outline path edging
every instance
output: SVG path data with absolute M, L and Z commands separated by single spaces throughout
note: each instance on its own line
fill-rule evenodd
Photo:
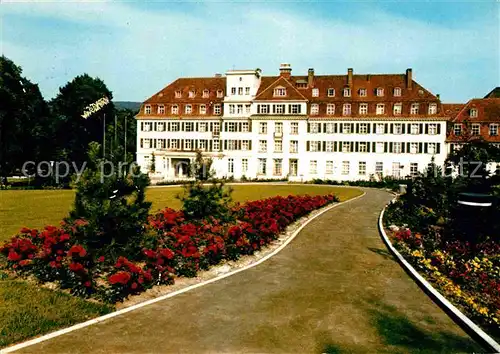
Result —
M 130 306 L 93 319 L 65 328 L 11 346 L 0 350 L 0 354 L 4 354 L 13 352 L 71 332 L 87 327 L 132 311 L 181 294 L 197 288 L 217 281 L 254 267 L 262 263 L 275 255 L 285 248 L 301 231 L 305 227 L 312 221 L 321 215 L 332 209 L 361 198 L 365 196 L 367 192 L 363 191 L 361 195 L 355 197 L 348 200 L 325 207 L 316 214 L 303 223 L 286 241 L 272 252 L 257 261 L 246 266 L 229 272 L 216 277 L 167 294 Z
M 385 231 L 383 225 L 383 218 L 387 205 L 382 210 L 379 216 L 378 225 L 379 231 L 386 246 L 397 259 L 401 265 L 419 286 L 424 288 L 426 293 L 430 298 L 447 312 L 450 316 L 456 322 L 465 330 L 473 334 L 480 343 L 482 345 L 495 352 L 500 353 L 500 344 L 498 343 L 480 328 L 448 300 L 442 295 L 426 280 L 416 271 L 413 267 L 396 249 L 392 244 Z

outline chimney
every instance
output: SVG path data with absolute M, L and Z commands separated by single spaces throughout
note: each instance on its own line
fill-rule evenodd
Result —
M 348 68 L 348 83 L 346 83 L 350 86 L 352 86 L 353 78 L 353 68 Z
M 314 74 L 314 70 L 313 68 L 309 68 L 308 71 L 308 86 L 311 87 L 313 86 Z
M 223 75 L 219 73 L 215 73 L 215 77 L 217 78 L 221 78 L 222 76 Z
M 370 82 L 371 78 L 371 74 L 367 74 L 367 81 Z
M 411 90 L 413 85 L 412 84 L 412 69 L 410 68 L 409 67 L 406 71 L 406 79 L 407 89 Z
M 440 94 L 436 94 L 437 99 L 440 100 Z
M 292 69 L 290 64 L 286 63 L 282 63 L 281 65 L 280 63 L 280 77 L 289 78 L 290 78 Z

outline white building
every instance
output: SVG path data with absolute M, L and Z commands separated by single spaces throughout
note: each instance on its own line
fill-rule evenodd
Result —
M 292 76 L 290 64 L 281 64 L 279 76 L 261 76 L 260 70 L 230 70 L 224 77 L 220 75 L 209 78 L 180 78 L 144 102 L 137 117 L 137 160 L 144 172 L 149 172 L 153 153 L 155 157 L 156 178 L 168 180 L 185 178 L 197 149 L 214 159 L 213 167 L 218 177 L 277 178 L 299 181 L 317 178 L 341 180 L 369 179 L 379 175 L 406 176 L 424 169 L 433 156 L 439 165 L 446 159 L 446 125 L 449 118 L 444 112 L 440 100 L 413 80 L 411 68 L 405 74 L 359 75 L 348 69 L 347 75 L 315 75 L 311 68 L 305 76 Z

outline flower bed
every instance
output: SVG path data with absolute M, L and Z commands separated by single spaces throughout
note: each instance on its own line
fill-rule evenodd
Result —
M 122 255 L 113 260 L 97 253 L 93 254 L 76 240 L 81 239 L 87 225 L 86 220 L 77 220 L 72 224 L 63 224 L 59 227 L 47 226 L 42 230 L 24 229 L 0 248 L 0 253 L 6 257 L 7 267 L 20 275 L 32 275 L 42 282 L 57 282 L 61 288 L 70 289 L 71 293 L 86 297 L 92 297 L 111 302 L 121 301 L 129 295 L 139 293 L 157 284 L 172 284 L 176 276 L 194 277 L 199 270 L 206 269 L 225 260 L 236 260 L 242 255 L 252 254 L 275 239 L 289 224 L 312 211 L 338 200 L 334 195 L 312 196 L 299 196 L 275 197 L 234 206 L 230 213 L 235 222 L 225 223 L 213 218 L 187 222 L 182 211 L 176 211 L 168 208 L 149 218 L 146 227 L 148 231 L 143 243 L 143 251 L 139 259 L 132 261 Z
M 460 307 L 470 318 L 497 338 L 500 338 L 500 244 L 490 241 L 476 244 L 460 241 L 445 241 L 440 239 L 439 231 L 435 230 L 427 234 L 413 233 L 408 229 L 404 228 L 398 231 L 388 232 L 396 249 L 444 295 L 452 302 Z

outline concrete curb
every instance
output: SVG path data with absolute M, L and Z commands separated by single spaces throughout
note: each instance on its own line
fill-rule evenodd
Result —
M 498 343 L 474 323 L 451 303 L 417 272 L 413 267 L 394 247 L 390 241 L 383 227 L 383 218 L 387 205 L 381 212 L 379 216 L 378 227 L 383 240 L 389 250 L 396 258 L 403 268 L 434 302 L 439 306 L 463 329 L 484 347 L 496 353 L 500 353 L 500 344 Z
M 343 202 L 324 207 L 320 212 L 310 218 L 303 224 L 280 246 L 272 252 L 259 260 L 246 266 L 205 281 L 161 296 L 99 317 L 41 336 L 0 350 L 0 354 L 10 353 L 39 343 L 74 331 L 80 329 L 90 326 L 132 311 L 155 303 L 195 289 L 209 284 L 225 278 L 254 267 L 262 263 L 275 255 L 285 248 L 301 231 L 305 227 L 312 221 L 321 215 L 332 209 L 364 197 L 367 193 L 363 191 L 363 194 Z

